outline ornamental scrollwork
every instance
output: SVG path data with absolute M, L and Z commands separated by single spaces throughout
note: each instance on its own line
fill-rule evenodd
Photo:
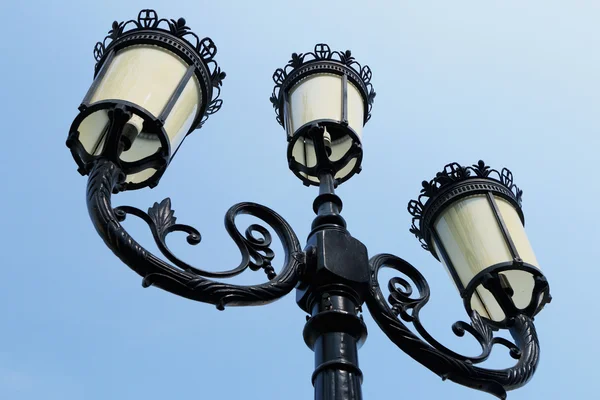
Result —
M 513 195 L 518 205 L 521 206 L 523 192 L 513 181 L 513 174 L 509 169 L 504 168 L 500 171 L 491 168 L 481 160 L 477 163 L 470 166 L 463 166 L 455 162 L 446 165 L 442 171 L 438 172 L 434 178 L 429 181 L 423 181 L 419 197 L 415 200 L 411 200 L 408 204 L 407 209 L 413 218 L 411 226 L 409 230 L 420 242 L 422 247 L 426 250 L 431 250 L 425 240 L 425 236 L 421 227 L 417 226 L 417 222 L 421 220 L 425 206 L 428 200 L 434 197 L 442 191 L 445 187 L 473 178 L 485 178 L 499 183 L 508 189 Z
M 111 193 L 125 177 L 115 163 L 101 158 L 96 163 L 89 177 L 87 195 L 89 213 L 97 230 L 109 248 L 128 266 L 143 277 L 143 287 L 155 286 L 193 300 L 213 304 L 222 310 L 227 305 L 259 305 L 273 301 L 290 292 L 297 283 L 304 264 L 304 254 L 295 233 L 283 218 L 265 206 L 253 203 L 238 203 L 230 208 L 225 217 L 225 227 L 240 251 L 241 260 L 238 266 L 226 271 L 214 272 L 195 267 L 178 258 L 168 247 L 166 239 L 171 232 L 186 232 L 188 244 L 195 245 L 201 243 L 201 235 L 196 229 L 188 225 L 178 224 L 169 198 L 156 203 L 146 212 L 134 207 L 122 206 L 113 209 L 111 205 Z M 133 239 L 121 224 L 128 214 L 138 217 L 148 224 L 159 250 L 171 263 L 166 262 L 151 253 Z M 271 263 L 275 255 L 271 248 L 272 240 L 270 231 L 262 225 L 252 224 L 242 234 L 236 225 L 236 217 L 243 214 L 252 215 L 263 221 L 276 233 L 282 244 L 285 254 L 282 268 L 278 275 Z M 240 274 L 248 269 L 255 271 L 263 270 L 269 282 L 251 286 L 234 285 L 212 280 L 207 278 L 229 278 Z
M 460 321 L 451 326 L 453 331 L 458 337 L 468 333 L 475 338 L 481 347 L 481 353 L 475 356 L 464 356 L 453 351 L 441 344 L 429 334 L 420 321 L 419 312 L 429 300 L 430 292 L 428 283 L 420 272 L 408 262 L 389 254 L 381 254 L 371 258 L 371 277 L 370 292 L 366 302 L 369 311 L 383 332 L 402 350 L 417 361 L 444 379 L 448 379 L 463 385 L 490 393 L 501 399 L 506 399 L 506 391 L 523 386 L 533 375 L 539 360 L 539 345 L 533 322 L 529 317 L 522 315 L 515 317 L 514 324 L 509 328 L 516 343 L 493 335 L 494 329 L 483 320 L 476 312 L 471 313 L 471 323 Z M 508 348 L 512 358 L 518 360 L 513 367 L 502 370 L 493 370 L 475 366 L 488 359 L 495 344 Z M 379 284 L 378 277 L 381 268 L 390 268 L 406 276 L 409 280 L 402 277 L 393 277 L 388 284 L 390 295 L 386 301 Z M 412 323 L 418 335 L 408 328 L 402 321 Z M 413 292 L 413 284 L 417 290 Z
M 291 72 L 311 62 L 326 61 L 335 61 L 340 63 L 353 70 L 362 82 L 367 92 L 367 102 L 368 112 L 365 119 L 366 123 L 371 117 L 371 112 L 374 99 L 376 95 L 371 82 L 372 76 L 372 72 L 369 66 L 362 66 L 352 55 L 351 50 L 341 51 L 332 51 L 328 44 L 320 43 L 314 46 L 314 52 L 300 53 L 293 53 L 290 60 L 285 67 L 277 69 L 272 76 L 275 86 L 272 94 L 270 100 L 275 110 L 277 122 L 284 127 L 283 117 L 280 113 L 280 92 L 285 81 L 289 77 Z

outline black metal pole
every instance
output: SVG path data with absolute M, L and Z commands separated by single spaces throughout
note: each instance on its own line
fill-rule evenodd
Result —
M 297 300 L 301 308 L 310 313 L 304 331 L 305 342 L 315 353 L 315 369 L 312 376 L 316 400 L 362 400 L 361 384 L 363 376 L 358 363 L 358 349 L 366 339 L 367 329 L 360 315 L 368 278 L 368 256 L 364 245 L 352 237 L 346 229 L 346 224 L 340 213 L 342 206 L 341 200 L 334 192 L 334 180 L 330 173 L 322 173 L 320 177 L 320 192 L 314 203 L 314 209 L 317 215 L 312 226 L 313 230 L 309 236 L 306 250 L 307 254 L 307 275 L 298 289 Z
M 304 332 L 306 343 L 315 353 L 315 368 L 312 377 L 315 393 L 315 400 L 362 400 L 361 387 L 363 376 L 358 363 L 358 348 L 360 343 L 366 335 L 366 328 L 358 315 L 360 299 L 347 286 L 333 286 L 320 288 L 321 298 L 316 298 L 313 304 L 312 317 L 308 320 Z

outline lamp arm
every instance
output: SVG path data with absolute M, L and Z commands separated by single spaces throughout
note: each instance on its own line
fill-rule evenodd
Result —
M 538 339 L 532 319 L 522 314 L 516 316 L 509 329 L 515 344 L 505 339 L 493 336 L 493 328 L 474 311 L 471 317 L 471 323 L 457 322 L 452 327 L 455 334 L 462 337 L 467 331 L 478 341 L 483 352 L 477 357 L 467 357 L 456 353 L 437 342 L 422 326 L 419 317 L 419 311 L 427 303 L 430 293 L 428 284 L 420 272 L 406 261 L 390 254 L 380 254 L 370 259 L 371 273 L 370 289 L 366 301 L 367 307 L 378 325 L 391 341 L 414 359 L 444 379 L 448 379 L 465 386 L 487 392 L 501 399 L 506 399 L 506 391 L 518 388 L 526 384 L 532 377 L 538 364 L 540 351 Z M 478 367 L 473 365 L 487 360 L 495 343 L 509 348 L 512 357 L 518 359 L 515 365 L 507 369 L 495 370 Z M 418 297 L 412 296 L 412 285 L 403 278 L 397 277 L 390 279 L 388 286 L 390 291 L 389 302 L 385 299 L 378 282 L 378 272 L 385 267 L 389 267 L 405 275 L 412 281 L 419 291 Z M 422 339 L 407 328 L 400 319 L 413 324 Z
M 124 179 L 124 174 L 116 164 L 102 157 L 96 161 L 90 173 L 87 188 L 87 206 L 92 221 L 97 231 L 109 248 L 126 264 L 143 278 L 143 287 L 152 285 L 186 298 L 216 305 L 220 310 L 227 306 L 239 306 L 262 305 L 276 300 L 290 292 L 297 285 L 305 257 L 294 231 L 282 217 L 267 207 L 253 203 L 238 203 L 230 208 L 225 217 L 225 227 L 241 252 L 242 260 L 236 268 L 222 272 L 211 272 L 196 268 L 180 260 L 169 250 L 165 239 L 168 234 L 175 231 L 188 232 L 187 242 L 193 245 L 200 243 L 200 233 L 193 227 L 174 223 L 176 219 L 168 198 L 150 208 L 147 213 L 136 208 L 127 206 L 113 208 L 111 204 L 111 193 L 116 192 Z M 142 219 L 149 225 L 158 248 L 172 264 L 164 261 L 141 246 L 121 225 L 127 214 L 132 214 Z M 275 253 L 270 249 L 271 235 L 265 227 L 256 224 L 250 225 L 242 236 L 235 224 L 235 218 L 241 214 L 252 215 L 264 221 L 277 235 L 281 241 L 285 254 L 282 270 L 277 274 L 271 264 Z M 262 268 L 270 280 L 266 283 L 246 286 L 229 284 L 206 279 L 210 277 L 226 278 L 238 275 L 249 268 L 256 271 Z

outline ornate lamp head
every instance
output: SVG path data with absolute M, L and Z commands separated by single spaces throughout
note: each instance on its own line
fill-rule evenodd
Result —
M 524 229 L 524 218 L 521 206 L 522 191 L 513 183 L 513 174 L 504 167 L 500 172 L 485 165 L 482 160 L 476 166 L 464 167 L 456 163 L 449 164 L 430 181 L 423 181 L 421 193 L 417 200 L 410 200 L 408 210 L 414 218 L 411 230 L 422 243 L 422 247 L 429 251 L 446 266 L 464 300 L 468 312 L 475 310 L 497 327 L 505 327 L 516 315 L 523 313 L 531 317 L 538 313 L 550 299 L 548 283 L 539 269 L 539 265 Z
M 107 37 L 95 46 L 94 53 L 97 63 L 95 69 L 95 79 L 79 108 L 80 112 L 72 124 L 67 142 L 82 175 L 88 174 L 94 161 L 102 156 L 118 164 L 126 175 L 121 190 L 156 186 L 167 166 L 186 136 L 195 129 L 200 127 L 209 116 L 220 109 L 222 102 L 219 98 L 221 82 L 225 76 L 214 59 L 217 49 L 210 37 L 201 39 L 186 26 L 186 22 L 182 17 L 178 20 L 159 19 L 154 10 L 141 10 L 136 20 L 114 23 Z
M 363 126 L 369 119 L 375 93 L 371 83 L 372 72 L 368 66 L 361 66 L 354 58 L 349 50 L 344 52 L 332 51 L 327 44 L 317 44 L 313 53 L 293 53 L 291 59 L 285 67 L 277 69 L 273 75 L 275 87 L 270 100 L 274 106 L 278 121 L 286 130 L 288 141 L 288 160 L 290 168 L 306 185 L 319 185 L 319 171 L 331 172 L 338 183 L 344 182 L 356 173 L 360 172 L 362 157 L 361 138 Z

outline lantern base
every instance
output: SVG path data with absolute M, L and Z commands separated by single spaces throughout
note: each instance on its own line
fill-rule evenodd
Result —
M 319 186 L 319 175 L 323 172 L 329 173 L 334 177 L 336 186 L 348 180 L 355 174 L 360 173 L 363 153 L 360 139 L 356 132 L 345 123 L 334 120 L 321 119 L 313 121 L 300 127 L 288 140 L 288 150 L 287 154 L 289 167 L 300 180 L 307 186 Z M 344 150 L 340 152 L 340 143 L 343 143 Z M 298 160 L 299 147 L 301 151 L 301 156 Z
M 495 328 L 502 329 L 510 327 L 516 317 L 521 314 L 531 318 L 538 314 L 551 300 L 549 285 L 545 277 L 539 269 L 530 264 L 524 263 L 518 259 L 514 261 L 496 264 L 478 273 L 461 293 L 467 313 L 473 315 L 472 301 L 477 289 L 481 286 L 486 289 L 492 294 L 506 317 L 502 321 L 498 321 L 482 316 L 485 321 Z M 506 280 L 500 273 L 510 271 L 520 271 L 528 273 L 532 276 L 534 283 L 531 299 L 528 305 L 524 308 L 520 308 L 516 306 L 513 300 L 510 286 L 506 284 Z
M 84 104 L 80 106 L 80 112 L 71 125 L 70 131 L 66 144 L 70 150 L 78 166 L 78 171 L 83 175 L 89 175 L 96 161 L 101 158 L 115 162 L 127 177 L 146 170 L 155 170 L 151 175 L 141 181 L 135 182 L 125 182 L 119 186 L 119 191 L 139 189 L 147 186 L 152 188 L 156 186 L 169 163 L 171 151 L 168 137 L 160 121 L 145 109 L 134 104 L 123 100 L 108 100 L 97 102 L 90 106 Z M 155 153 L 135 161 L 124 161 L 120 157 L 125 145 L 124 129 L 133 114 L 143 119 L 144 134 L 155 135 L 160 144 Z M 99 141 L 98 149 L 90 153 L 81 142 L 80 133 L 80 127 L 83 121 L 92 114 L 97 112 L 105 114 L 108 120 L 105 131 Z

